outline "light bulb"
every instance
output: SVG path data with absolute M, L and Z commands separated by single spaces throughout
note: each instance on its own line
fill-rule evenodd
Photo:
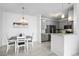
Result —
M 62 13 L 61 18 L 65 18 L 65 15 L 63 14 Z
M 72 21 L 72 17 L 70 15 L 68 18 L 68 21 Z

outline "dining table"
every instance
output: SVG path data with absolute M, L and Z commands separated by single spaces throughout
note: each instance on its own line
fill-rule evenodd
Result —
M 25 36 L 21 36 L 20 35 L 20 39 L 25 39 L 26 45 L 28 48 L 28 42 L 32 42 L 32 36 L 26 35 L 28 36 L 23 37 Z M 19 37 L 19 36 L 13 36 L 9 38 L 8 41 L 10 42 L 11 41 L 15 41 L 8 44 L 15 44 L 15 53 L 16 51 L 16 47 L 17 41 L 17 37 Z M 29 37 L 31 40 L 28 40 Z M 24 43 L 21 43 L 18 45 L 22 44 Z M 28 49 L 27 48 L 27 50 L 28 50 Z

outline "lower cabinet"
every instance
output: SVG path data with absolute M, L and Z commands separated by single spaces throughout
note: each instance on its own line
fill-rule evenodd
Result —
M 70 56 L 74 55 L 79 52 L 78 47 L 79 49 L 78 45 L 79 47 L 79 42 L 78 44 L 79 40 L 77 35 L 64 35 L 64 56 Z
M 50 40 L 48 38 L 48 34 L 44 33 L 41 33 L 41 41 L 44 42 Z
M 55 53 L 56 55 L 63 56 L 64 54 L 64 37 L 62 35 L 58 34 L 51 34 L 51 51 Z

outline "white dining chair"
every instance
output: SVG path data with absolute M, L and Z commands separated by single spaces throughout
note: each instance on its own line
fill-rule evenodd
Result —
M 10 37 L 7 37 L 7 46 L 6 53 L 9 51 L 10 47 L 15 46 L 15 43 L 16 37 L 14 36 Z
M 30 47 L 32 50 L 33 44 L 33 34 L 31 35 L 26 35 L 26 39 L 27 43 L 26 41 L 27 45 L 27 52 Z
M 18 56 L 19 50 L 20 47 L 24 47 L 24 52 L 26 52 L 26 40 L 25 42 L 26 38 L 25 36 L 19 37 L 21 36 L 17 36 L 17 39 L 15 45 L 15 50 Z

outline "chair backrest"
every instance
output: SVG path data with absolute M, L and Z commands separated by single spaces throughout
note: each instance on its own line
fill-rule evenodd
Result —
M 25 39 L 25 36 L 19 37 L 18 35 L 17 38 L 17 42 L 24 41 L 25 41 L 26 37 Z
M 6 41 L 7 45 L 14 45 L 15 44 L 16 36 L 11 35 L 13 36 L 9 36 L 7 33 L 6 37 Z
M 19 45 L 25 45 L 25 41 L 26 37 L 24 36 L 21 37 L 17 36 L 17 45 L 21 46 Z

